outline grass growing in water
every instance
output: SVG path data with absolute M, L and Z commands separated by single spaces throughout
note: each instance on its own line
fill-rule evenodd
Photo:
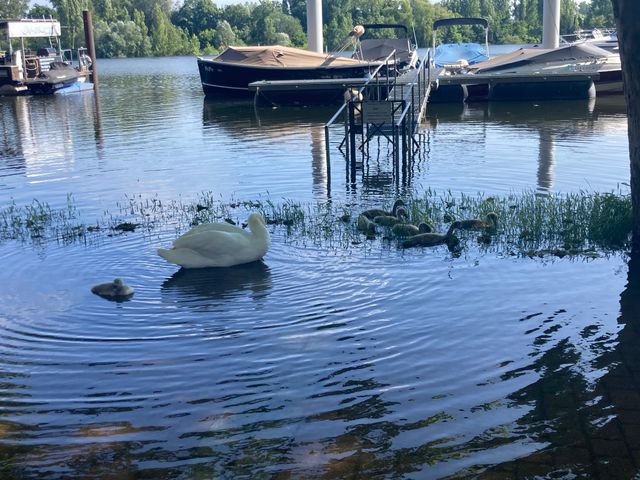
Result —
M 355 228 L 356 219 L 363 207 L 332 202 L 316 203 L 303 203 L 287 200 L 276 202 L 270 199 L 224 201 L 210 192 L 202 192 L 195 202 L 185 202 L 181 199 L 164 202 L 157 197 L 127 196 L 119 205 L 116 213 L 105 212 L 103 217 L 88 223 L 82 221 L 70 195 L 67 199 L 67 207 L 53 210 L 48 204 L 36 200 L 21 208 L 13 202 L 0 211 L 0 240 L 17 240 L 38 243 L 53 240 L 65 242 L 84 241 L 90 236 L 111 235 L 140 230 L 145 234 L 173 228 L 176 236 L 197 224 L 217 221 L 242 222 L 250 211 L 260 211 L 275 232 L 282 233 L 284 240 L 293 243 L 347 249 L 367 241 Z M 483 234 L 463 232 L 459 234 L 464 248 L 476 237 L 482 246 L 491 245 L 491 250 L 526 255 L 557 252 L 580 253 L 597 250 L 607 252 L 625 250 L 628 246 L 632 223 L 630 195 L 580 192 L 567 194 L 538 195 L 532 192 L 502 196 L 455 194 L 449 191 L 440 194 L 428 189 L 422 197 L 405 199 L 411 223 L 427 221 L 438 231 L 444 232 L 451 221 L 472 218 L 484 218 L 488 212 L 495 212 L 499 218 L 497 230 Z M 381 228 L 379 238 L 389 237 L 391 231 Z

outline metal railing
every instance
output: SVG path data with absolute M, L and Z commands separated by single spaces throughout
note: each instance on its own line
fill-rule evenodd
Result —
M 432 80 L 431 61 L 431 51 L 427 52 L 419 62 L 418 67 L 401 75 L 390 75 L 391 70 L 389 63 L 390 58 L 395 55 L 395 51 L 386 58 L 386 76 L 378 75 L 383 64 L 376 70 L 376 74 L 357 91 L 352 94 L 325 125 L 327 159 L 330 159 L 330 129 L 341 117 L 344 121 L 344 136 L 338 148 L 345 154 L 351 165 L 353 175 L 355 160 L 358 151 L 357 138 L 360 137 L 359 148 L 364 158 L 370 141 L 376 136 L 383 136 L 392 143 L 394 159 L 397 164 L 401 150 L 404 163 L 413 154 L 417 146 L 414 137 L 425 111 Z M 346 151 L 341 150 L 345 147 Z

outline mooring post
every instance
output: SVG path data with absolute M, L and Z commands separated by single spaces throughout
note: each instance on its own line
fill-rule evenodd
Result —
M 355 169 L 356 161 L 356 142 L 355 121 L 354 102 L 350 101 L 348 109 L 349 115 L 349 153 L 350 171 L 351 177 L 350 181 L 354 184 L 356 175 Z
M 92 64 L 92 68 L 91 79 L 94 85 L 94 90 L 98 90 L 99 83 L 98 78 L 97 64 L 95 50 L 95 46 L 93 34 L 93 30 L 91 12 L 88 10 L 83 10 L 83 20 L 85 37 L 85 41 L 89 55 L 91 59 Z

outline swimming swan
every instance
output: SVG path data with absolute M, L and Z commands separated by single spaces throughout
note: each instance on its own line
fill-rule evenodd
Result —
M 124 284 L 120 278 L 116 278 L 111 282 L 104 283 L 96 285 L 91 288 L 91 292 L 104 298 L 111 300 L 121 301 L 130 298 L 134 293 L 134 289 Z
M 267 253 L 270 243 L 270 238 L 264 218 L 258 213 L 251 213 L 248 219 L 249 232 L 227 223 L 203 224 L 197 226 L 175 240 L 171 249 L 158 249 L 158 254 L 169 262 L 177 264 L 185 268 L 228 267 L 248 263 L 259 260 Z

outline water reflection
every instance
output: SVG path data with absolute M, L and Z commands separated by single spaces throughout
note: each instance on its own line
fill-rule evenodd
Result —
M 623 121 L 626 115 L 626 105 L 622 96 L 611 96 L 578 101 L 529 103 L 521 102 L 497 102 L 477 104 L 431 104 L 428 113 L 428 123 L 432 135 L 436 135 L 439 128 L 454 123 L 478 124 L 481 128 L 471 137 L 467 135 L 461 136 L 459 141 L 467 144 L 469 149 L 489 148 L 487 143 L 492 136 L 487 133 L 495 127 L 505 130 L 512 129 L 516 137 L 519 131 L 538 132 L 538 146 L 536 182 L 538 191 L 548 192 L 554 187 L 554 170 L 557 165 L 557 148 L 560 139 L 564 145 L 575 142 L 583 142 L 586 135 L 596 135 L 601 131 L 626 128 Z M 516 153 L 518 145 L 510 139 L 507 143 L 512 145 L 509 155 Z M 451 135 L 448 129 L 444 134 Z M 516 138 L 515 142 L 523 140 Z
M 0 175 L 5 176 L 25 173 L 31 178 L 49 174 L 51 169 L 71 169 L 75 163 L 77 138 L 74 131 L 77 123 L 84 123 L 98 125 L 100 121 L 97 101 L 89 91 L 78 95 L 45 97 L 1 97 L 0 104 L 2 133 L 0 147 L 1 157 L 6 162 L 0 171 Z M 96 130 L 96 141 L 98 141 L 99 130 Z
M 293 133 L 299 132 L 300 128 L 304 128 L 310 125 L 324 125 L 334 112 L 332 107 L 302 107 L 268 108 L 255 106 L 251 101 L 211 99 L 205 98 L 203 102 L 203 124 L 205 129 L 214 127 L 222 129 L 230 135 L 241 138 L 257 130 L 275 136 L 279 136 L 286 132 Z
M 266 297 L 272 288 L 270 269 L 265 263 L 259 261 L 227 268 L 180 269 L 162 284 L 163 301 L 188 302 L 195 300 L 201 301 L 212 300 L 218 301 L 244 293 L 250 292 L 252 299 L 258 299 Z
M 309 134 L 309 148 L 311 155 L 311 175 L 314 193 L 330 198 L 331 188 L 330 164 L 328 160 L 324 125 L 333 113 L 333 107 L 290 107 L 282 108 L 260 107 L 247 100 L 226 100 L 206 98 L 203 101 L 203 125 L 205 129 L 222 129 L 228 136 L 244 141 L 254 141 L 256 136 L 266 136 L 274 139 Z

